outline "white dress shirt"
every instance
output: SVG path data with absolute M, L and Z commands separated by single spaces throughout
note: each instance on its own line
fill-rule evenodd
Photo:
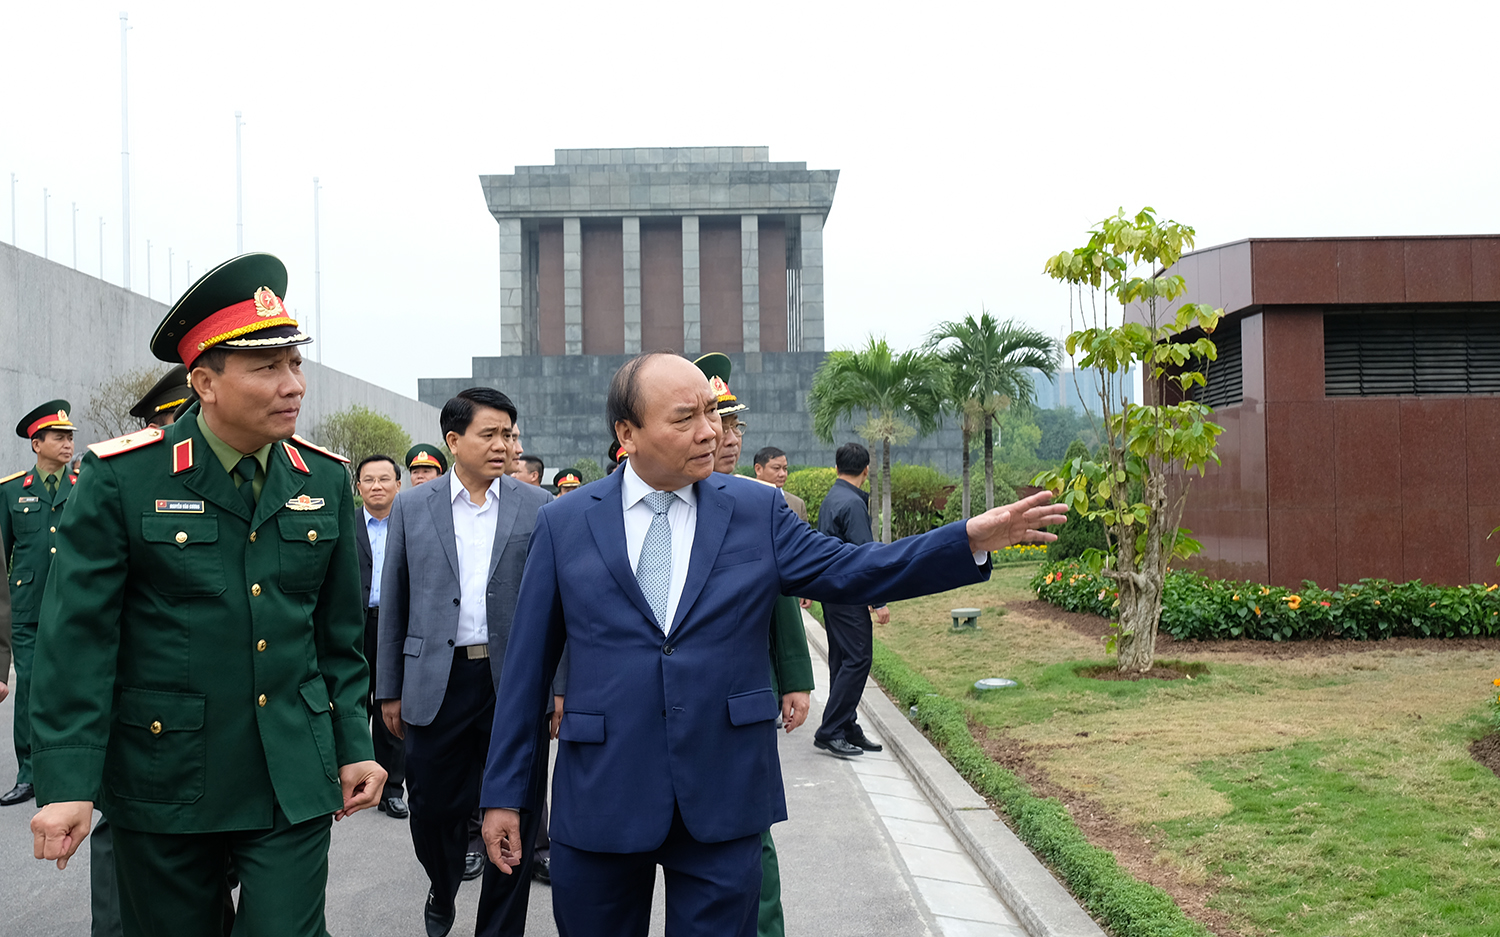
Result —
M 484 505 L 474 505 L 457 473 L 452 472 L 450 484 L 456 550 L 459 568 L 460 600 L 456 646 L 483 645 L 488 644 L 487 611 L 487 588 L 490 563 L 497 526 L 500 479 L 494 479 L 486 490 Z
M 380 600 L 380 587 L 387 533 L 389 524 L 389 514 L 383 519 L 375 518 L 367 509 L 362 507 L 361 511 L 364 517 L 371 550 L 372 572 L 368 604 L 369 608 L 378 608 Z
M 696 528 L 696 490 L 690 485 L 673 491 L 676 497 L 669 506 L 667 516 L 671 531 L 672 571 L 667 600 L 667 632 L 669 633 L 685 585 Z M 654 516 L 652 509 L 642 500 L 654 490 L 635 471 L 628 459 L 623 469 L 622 489 L 623 515 L 628 559 L 632 573 L 636 569 L 646 536 Z

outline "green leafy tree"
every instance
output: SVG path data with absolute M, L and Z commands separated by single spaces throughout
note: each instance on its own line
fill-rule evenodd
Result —
M 1012 407 L 1027 411 L 1035 400 L 1035 385 L 1029 373 L 1032 369 L 1054 378 L 1060 366 L 1061 352 L 1058 342 L 1042 332 L 1010 319 L 1002 323 L 983 310 L 978 318 L 971 315 L 962 320 L 941 323 L 930 333 L 926 348 L 937 352 L 948 368 L 945 387 L 946 407 L 960 415 L 963 438 L 962 511 L 967 517 L 970 498 L 969 481 L 969 456 L 974 429 L 982 430 L 985 471 L 986 510 L 994 507 L 994 432 L 997 415 Z
M 309 436 L 327 448 L 345 456 L 355 465 L 368 456 L 377 454 L 386 455 L 400 461 L 412 444 L 411 438 L 401 426 L 384 415 L 358 404 L 353 404 L 345 409 L 327 416 Z
M 578 460 L 569 468 L 579 476 L 582 485 L 604 478 L 606 473 L 597 461 L 587 457 Z
M 1157 222 L 1153 209 L 1147 207 L 1132 217 L 1121 211 L 1094 227 L 1085 246 L 1058 254 L 1045 262 L 1046 274 L 1069 285 L 1073 317 L 1084 325 L 1066 338 L 1068 355 L 1082 354 L 1077 367 L 1099 369 L 1097 392 L 1105 439 L 1099 455 L 1076 455 L 1059 470 L 1040 473 L 1035 482 L 1055 489 L 1078 516 L 1101 521 L 1108 535 L 1108 551 L 1086 550 L 1088 563 L 1118 586 L 1118 632 L 1114 639 L 1121 672 L 1147 672 L 1152 667 L 1167 569 L 1172 557 L 1190 555 L 1200 548 L 1179 526 L 1188 490 L 1186 474 L 1219 460 L 1214 450 L 1222 427 L 1210 422 L 1211 408 L 1186 398 L 1193 387 L 1207 385 L 1200 364 L 1217 358 L 1209 335 L 1223 312 L 1202 304 L 1184 303 L 1169 309 L 1188 289 L 1183 276 L 1165 273 L 1194 242 L 1194 229 L 1174 221 Z M 1167 398 L 1152 404 L 1132 404 L 1124 399 L 1119 376 L 1141 364 L 1149 399 Z
M 832 443 L 837 422 L 864 414 L 867 421 L 855 431 L 879 447 L 879 472 L 872 472 L 872 505 L 879 504 L 883 542 L 891 543 L 891 446 L 934 430 L 941 410 L 946 377 L 944 365 L 936 356 L 916 350 L 895 354 L 884 339 L 871 338 L 863 349 L 832 351 L 815 375 L 808 400 L 816 435 L 826 443 Z

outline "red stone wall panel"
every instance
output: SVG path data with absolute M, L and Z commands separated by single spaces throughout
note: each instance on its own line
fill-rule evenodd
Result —
M 641 261 L 642 351 L 681 350 L 683 346 L 683 277 L 682 234 L 680 222 L 674 221 L 668 225 L 650 224 L 643 220 L 641 227 Z
M 1338 250 L 1335 241 L 1252 241 L 1252 295 L 1256 304 L 1329 303 L 1338 301 Z
M 1338 241 L 1338 302 L 1349 304 L 1402 302 L 1405 298 L 1405 241 L 1397 239 L 1362 239 Z
M 561 355 L 565 353 L 563 245 L 562 224 L 558 223 L 540 226 L 538 234 L 538 336 L 539 350 L 542 355 Z
M 1335 474 L 1337 506 L 1337 581 L 1352 582 L 1365 577 L 1381 577 L 1399 580 L 1404 570 L 1401 515 L 1401 472 L 1402 448 L 1397 442 L 1400 432 L 1400 398 L 1355 398 L 1333 401 Z
M 623 259 L 623 233 L 617 222 L 613 225 L 583 225 L 581 232 L 583 354 L 620 354 L 624 352 Z
M 1269 401 L 1322 401 L 1325 397 L 1323 334 L 1323 308 L 1316 306 L 1289 306 L 1266 309 L 1263 319 L 1263 331 L 1265 399 Z
M 1405 299 L 1409 302 L 1467 302 L 1472 300 L 1472 255 L 1470 239 L 1418 238 L 1404 241 Z
M 1336 576 L 1336 512 L 1333 446 L 1333 407 L 1326 401 L 1270 402 L 1265 405 L 1267 452 L 1267 500 L 1269 521 L 1268 540 L 1271 583 L 1292 586 L 1310 578 L 1327 587 Z
M 781 352 L 787 350 L 787 318 L 786 227 L 782 221 L 763 218 L 759 220 L 758 248 L 759 268 L 760 346 L 762 352 Z
M 1470 575 L 1467 499 L 1467 477 L 1466 400 L 1461 397 L 1400 397 L 1400 423 L 1403 569 L 1402 578 L 1442 584 L 1462 584 Z
M 1500 301 L 1500 238 L 1475 238 L 1471 242 L 1472 300 L 1476 302 L 1493 302 Z
M 737 216 L 729 221 L 705 218 L 700 219 L 699 246 L 700 270 L 700 324 L 701 346 L 703 352 L 739 353 L 743 351 L 743 310 L 740 221 Z

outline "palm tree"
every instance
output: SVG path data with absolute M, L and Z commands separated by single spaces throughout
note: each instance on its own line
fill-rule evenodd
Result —
M 878 488 L 872 484 L 872 496 L 878 492 L 882 516 L 882 542 L 891 541 L 891 445 L 911 438 L 917 432 L 924 434 L 935 430 L 942 404 L 945 366 L 934 355 L 916 350 L 894 355 L 885 339 L 871 338 L 864 349 L 833 351 L 815 374 L 809 398 L 815 434 L 826 443 L 831 443 L 837 422 L 864 413 L 868 421 L 856 431 L 880 446 L 880 469 L 871 476 L 880 483 Z
M 948 368 L 946 406 L 961 414 L 964 449 L 962 488 L 963 517 L 969 517 L 969 449 L 974 431 L 983 429 L 986 509 L 994 508 L 994 425 L 997 414 L 1012 406 L 1027 410 L 1035 400 L 1035 385 L 1028 371 L 1033 370 L 1055 379 L 1061 364 L 1061 343 L 1038 330 L 1012 320 L 1000 322 L 983 309 L 979 318 L 969 315 L 963 320 L 940 323 L 929 336 L 925 349 L 936 352 Z

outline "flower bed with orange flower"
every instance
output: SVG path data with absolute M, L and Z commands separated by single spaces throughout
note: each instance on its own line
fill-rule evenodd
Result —
M 1277 641 L 1331 638 L 1374 640 L 1395 637 L 1457 638 L 1500 635 L 1500 585 L 1435 586 L 1416 581 L 1401 583 L 1372 578 L 1326 591 L 1307 581 L 1297 590 L 1254 583 L 1211 579 L 1193 571 L 1173 571 L 1167 575 L 1160 628 L 1177 640 L 1220 640 L 1242 638 Z M 1113 617 L 1117 606 L 1113 582 L 1071 561 L 1043 565 L 1030 582 L 1040 598 L 1068 610 Z

